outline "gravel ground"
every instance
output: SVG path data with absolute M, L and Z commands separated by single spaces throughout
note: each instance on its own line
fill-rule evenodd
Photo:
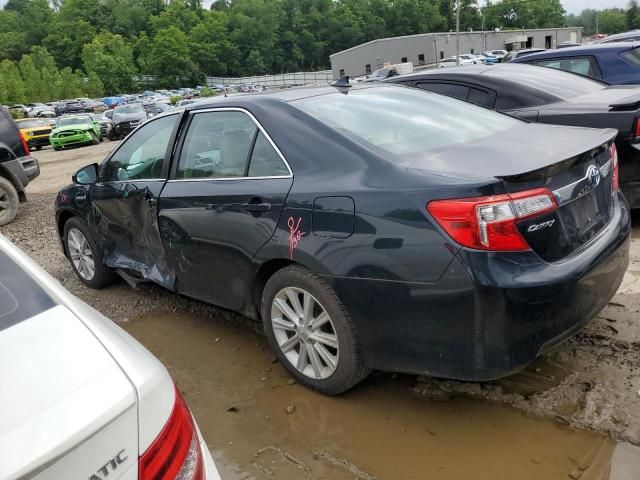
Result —
M 640 219 L 636 217 L 632 245 L 632 260 L 623 284 L 615 297 L 590 325 L 577 335 L 537 361 L 523 372 L 498 382 L 480 384 L 447 381 L 417 376 L 412 389 L 413 395 L 442 400 L 459 396 L 485 399 L 509 405 L 537 416 L 555 419 L 563 423 L 608 434 L 613 438 L 640 445 L 640 286 Z M 230 317 L 245 321 L 241 316 L 176 295 L 153 285 L 141 285 L 135 291 L 122 282 L 100 291 L 88 289 L 79 282 L 61 251 L 54 223 L 53 204 L 56 191 L 69 182 L 71 173 L 84 165 L 101 160 L 116 142 L 106 142 L 100 145 L 59 152 L 44 150 L 35 154 L 41 163 L 42 175 L 28 187 L 30 203 L 22 204 L 17 218 L 12 224 L 0 228 L 0 232 L 16 243 L 72 292 L 119 323 L 124 323 L 147 312 L 160 311 L 206 314 L 215 317 Z

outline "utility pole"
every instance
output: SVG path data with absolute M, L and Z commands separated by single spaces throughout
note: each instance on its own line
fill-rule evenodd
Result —
M 600 14 L 596 13 L 596 35 L 600 34 L 599 33 L 599 15 Z
M 460 56 L 459 58 L 460 52 L 459 36 L 460 30 L 460 0 L 456 0 L 456 65 L 459 66 L 460 64 Z

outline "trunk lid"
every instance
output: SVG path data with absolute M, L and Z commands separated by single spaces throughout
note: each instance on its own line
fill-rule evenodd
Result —
M 482 178 L 497 177 L 507 194 L 540 188 L 546 188 L 552 192 L 558 204 L 556 211 L 522 220 L 517 223 L 519 231 L 535 252 L 546 261 L 557 261 L 571 254 L 594 237 L 611 220 L 614 204 L 612 189 L 612 165 L 610 147 L 617 133 L 613 128 L 603 130 L 536 124 L 523 124 L 499 134 L 475 142 L 450 147 L 434 153 L 423 161 L 412 161 L 410 166 L 435 171 L 445 171 L 462 176 Z
M 0 332 L 0 377 L 9 394 L 0 396 L 0 477 L 11 479 L 28 475 L 40 479 L 90 478 L 118 477 L 135 478 L 138 449 L 137 415 L 135 390 L 118 365 L 86 326 L 64 306 L 58 305 Z

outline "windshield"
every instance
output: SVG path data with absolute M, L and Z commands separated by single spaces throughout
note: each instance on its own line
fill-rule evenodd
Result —
M 412 154 L 472 141 L 503 131 L 520 123 L 520 121 L 502 114 L 441 95 L 414 89 L 390 86 L 367 89 L 357 89 L 346 94 L 338 93 L 307 98 L 292 102 L 297 107 L 333 128 L 360 142 L 374 146 L 396 155 Z
M 606 88 L 604 84 L 586 77 L 551 68 L 528 66 L 524 68 L 497 68 L 491 71 L 487 71 L 485 75 L 497 77 L 502 76 L 512 81 L 554 96 L 560 99 L 565 100 L 597 91 Z
M 386 79 L 389 73 L 389 69 L 378 69 L 371 74 L 369 78 L 379 78 Z
M 82 117 L 70 117 L 62 118 L 58 121 L 56 126 L 58 127 L 74 125 L 85 125 L 90 122 L 89 117 L 84 116 Z
M 23 129 L 26 128 L 31 128 L 42 127 L 47 126 L 45 122 L 42 120 L 28 119 L 30 120 L 19 120 L 17 121 L 19 128 Z
M 130 105 L 125 105 L 116 107 L 114 111 L 114 115 L 117 115 L 133 113 L 143 113 L 144 111 L 143 107 L 139 104 L 128 104 Z

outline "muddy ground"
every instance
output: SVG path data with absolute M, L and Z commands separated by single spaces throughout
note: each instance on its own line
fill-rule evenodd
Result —
M 122 282 L 98 292 L 84 287 L 76 278 L 59 247 L 53 216 L 53 200 L 58 189 L 68 183 L 73 170 L 102 159 L 117 143 L 107 143 L 58 153 L 48 149 L 35 154 L 41 161 L 42 175 L 29 186 L 30 202 L 22 205 L 16 220 L 0 232 L 14 241 L 71 291 L 125 327 L 166 364 L 189 401 L 225 479 L 371 478 L 606 478 L 613 440 L 640 443 L 640 218 L 635 218 L 631 264 L 622 286 L 610 303 L 588 327 L 522 372 L 499 382 L 481 384 L 377 373 L 347 395 L 328 399 L 289 382 L 283 367 L 272 361 L 259 325 L 243 317 L 168 292 L 152 285 L 142 285 L 135 291 Z

